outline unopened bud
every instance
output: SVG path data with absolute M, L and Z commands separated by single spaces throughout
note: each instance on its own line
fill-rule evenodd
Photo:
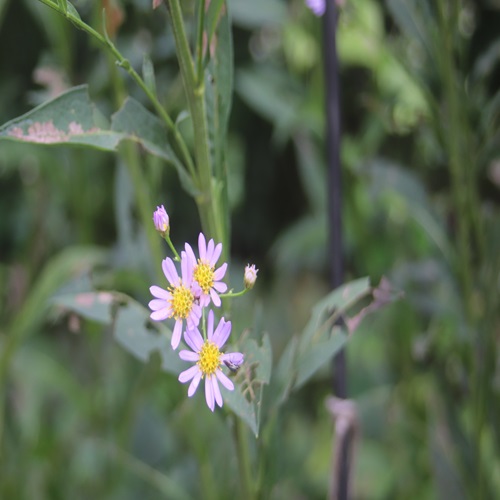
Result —
M 245 268 L 244 275 L 244 285 L 246 289 L 252 289 L 254 286 L 257 277 L 258 269 L 256 269 L 254 264 L 251 265 L 251 267 L 249 263 Z
M 168 234 L 170 229 L 169 224 L 169 218 L 167 213 L 163 205 L 157 208 L 153 215 L 153 219 L 156 230 L 164 237 Z

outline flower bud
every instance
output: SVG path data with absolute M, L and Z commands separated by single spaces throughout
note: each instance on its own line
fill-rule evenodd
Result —
M 163 237 L 168 234 L 170 229 L 169 222 L 169 217 L 163 206 L 156 208 L 158 209 L 154 212 L 153 217 L 154 224 L 156 229 L 161 235 Z
M 257 277 L 258 269 L 256 269 L 254 264 L 250 265 L 249 263 L 245 268 L 244 277 L 244 285 L 246 289 L 252 289 L 254 286 Z

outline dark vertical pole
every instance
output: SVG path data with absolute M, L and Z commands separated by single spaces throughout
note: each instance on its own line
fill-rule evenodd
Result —
M 340 114 L 340 96 L 339 69 L 336 45 L 337 7 L 335 0 L 327 0 L 324 18 L 323 41 L 325 80 L 326 122 L 326 148 L 328 168 L 329 234 L 330 282 L 332 289 L 341 285 L 344 279 L 343 272 L 342 215 L 341 180 L 340 143 L 341 139 Z M 346 500 L 348 496 L 349 463 L 348 459 L 349 445 L 348 439 L 344 439 L 340 446 L 339 461 L 335 468 L 337 476 L 335 483 L 336 491 L 332 492 L 337 500 Z M 341 350 L 333 360 L 333 390 L 335 395 L 340 398 L 347 398 L 346 369 L 346 360 L 345 351 Z

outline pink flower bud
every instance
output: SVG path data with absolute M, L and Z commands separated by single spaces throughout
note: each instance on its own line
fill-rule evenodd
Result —
M 169 224 L 169 218 L 167 213 L 163 205 L 157 208 L 153 215 L 153 219 L 156 230 L 164 237 L 168 234 L 170 229 Z
M 246 289 L 252 289 L 254 286 L 257 277 L 258 269 L 256 269 L 254 263 L 251 267 L 249 263 L 245 268 L 244 275 L 244 285 Z

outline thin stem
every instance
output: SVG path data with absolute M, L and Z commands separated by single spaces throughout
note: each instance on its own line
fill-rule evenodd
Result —
M 231 298 L 240 297 L 247 293 L 250 290 L 246 288 L 238 292 L 233 292 L 231 291 L 227 293 L 223 294 L 219 294 L 219 297 L 222 298 Z
M 226 241 L 225 235 L 221 233 L 221 227 L 217 222 L 217 201 L 214 195 L 210 149 L 206 112 L 204 80 L 197 82 L 193 61 L 186 34 L 179 0 L 167 0 L 169 7 L 174 36 L 176 43 L 178 58 L 189 108 L 193 124 L 197 179 L 200 195 L 196 197 L 196 201 L 203 229 L 218 241 Z
M 199 0 L 198 26 L 197 29 L 197 82 L 198 86 L 203 80 L 204 75 L 203 72 L 203 57 L 204 53 L 203 48 L 203 38 L 205 18 L 205 0 Z
M 247 432 L 245 425 L 241 419 L 234 417 L 234 431 L 238 460 L 238 465 L 240 474 L 242 491 L 242 498 L 245 500 L 252 500 L 256 497 L 253 485 L 250 460 L 248 447 Z
M 174 246 L 168 234 L 166 234 L 164 238 L 167 243 L 172 251 L 174 255 L 174 260 L 178 261 L 179 262 L 181 260 L 179 255 Z
M 93 37 L 100 43 L 108 47 L 116 59 L 117 64 L 128 72 L 132 78 L 144 92 L 150 101 L 158 115 L 163 121 L 172 135 L 176 145 L 182 154 L 182 158 L 190 174 L 194 175 L 194 167 L 192 158 L 185 142 L 174 123 L 153 92 L 148 87 L 140 76 L 133 68 L 128 60 L 124 58 L 106 34 L 104 36 L 88 25 L 70 11 L 65 12 L 56 4 L 49 0 L 38 0 L 42 3 L 48 6 L 64 16 L 73 24 Z

